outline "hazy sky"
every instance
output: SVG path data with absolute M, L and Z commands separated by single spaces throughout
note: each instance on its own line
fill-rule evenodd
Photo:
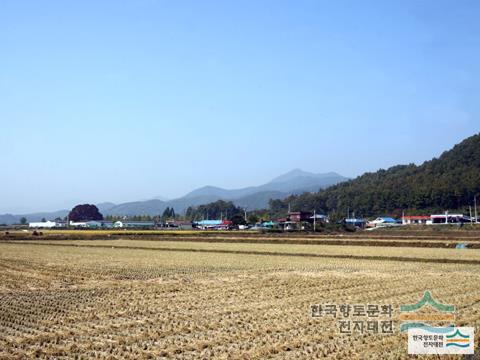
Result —
M 315 172 L 336 171 L 351 178 L 364 172 L 408 162 L 421 163 L 480 130 L 480 1 L 404 1 L 277 1 L 155 1 L 151 0 L 111 1 L 40 1 L 4 0 L 0 2 L 0 146 L 2 161 L 0 181 L 0 212 L 16 213 L 69 207 L 78 202 L 124 201 L 146 199 L 159 195 L 172 198 L 206 184 L 230 188 L 259 184 L 296 167 Z

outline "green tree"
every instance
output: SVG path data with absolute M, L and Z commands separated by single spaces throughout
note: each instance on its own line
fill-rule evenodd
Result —
M 189 220 L 194 221 L 205 219 L 224 219 L 231 220 L 234 216 L 239 215 L 243 215 L 243 210 L 235 205 L 230 201 L 219 200 L 208 204 L 202 205 L 195 207 L 190 207 L 187 209 L 185 217 Z
M 27 222 L 27 218 L 25 217 L 21 217 L 20 220 L 20 224 L 25 225 Z
M 259 221 L 259 217 L 255 214 L 254 215 L 253 213 L 248 215 L 248 223 L 251 224 L 255 224 Z
M 235 215 L 231 217 L 232 224 L 235 226 L 241 225 L 245 225 L 246 223 L 243 215 L 239 214 L 235 214 Z
M 99 220 L 103 220 L 103 216 L 95 205 L 89 204 L 85 204 L 81 205 L 77 205 L 70 211 L 69 216 L 70 221 L 84 221 Z
M 162 217 L 162 218 L 164 221 L 171 218 L 172 210 L 174 210 L 169 207 L 167 207 L 164 211 Z

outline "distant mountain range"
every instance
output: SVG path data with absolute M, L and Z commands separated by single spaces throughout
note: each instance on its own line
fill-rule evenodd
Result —
M 245 207 L 250 210 L 266 208 L 270 199 L 283 199 L 291 195 L 317 191 L 349 179 L 334 172 L 317 174 L 295 169 L 287 173 L 275 178 L 269 182 L 262 185 L 230 190 L 212 186 L 206 186 L 192 191 L 182 197 L 171 200 L 167 200 L 161 196 L 157 196 L 151 200 L 131 202 L 116 204 L 108 202 L 96 204 L 103 215 L 159 215 L 168 207 L 173 207 L 177 213 L 184 213 L 188 207 L 202 205 L 222 199 L 232 201 L 238 206 Z M 51 212 L 42 212 L 30 214 L 16 215 L 6 214 L 0 216 L 0 224 L 11 224 L 19 222 L 21 217 L 26 217 L 28 221 L 39 221 L 43 218 L 47 219 L 64 218 L 68 213 L 68 209 Z

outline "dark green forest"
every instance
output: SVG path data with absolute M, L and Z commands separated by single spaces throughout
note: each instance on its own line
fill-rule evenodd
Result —
M 235 217 L 239 217 L 243 219 L 244 213 L 241 208 L 236 206 L 230 201 L 218 200 L 218 201 L 196 207 L 189 207 L 186 211 L 185 218 L 192 221 L 196 221 L 210 219 L 227 219 L 231 220 Z
M 345 216 L 349 210 L 359 216 L 373 216 L 386 214 L 395 215 L 400 215 L 402 211 L 411 214 L 433 211 L 458 210 L 462 212 L 468 211 L 468 207 L 473 204 L 473 197 L 480 194 L 480 133 L 466 139 L 452 149 L 443 153 L 440 157 L 425 162 L 419 166 L 414 164 L 394 166 L 386 170 L 382 169 L 372 173 L 366 173 L 354 179 L 328 188 L 316 193 L 306 193 L 296 196 L 291 196 L 283 200 L 271 200 L 269 212 L 273 215 L 281 215 L 287 213 L 289 204 L 293 212 L 301 210 L 310 211 L 314 209 L 327 213 Z

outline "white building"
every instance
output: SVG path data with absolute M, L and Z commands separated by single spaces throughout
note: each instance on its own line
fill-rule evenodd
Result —
M 397 221 L 397 220 L 394 219 L 390 217 L 379 217 L 372 221 L 369 221 L 367 224 L 368 227 L 380 227 L 395 226 L 399 225 Z
M 402 219 L 402 224 L 405 225 L 421 225 L 430 224 L 431 222 L 431 216 L 418 215 L 415 215 L 411 216 L 403 216 Z
M 155 223 L 152 221 L 129 221 L 126 220 L 122 221 L 117 221 L 112 224 L 113 228 L 128 228 L 145 229 L 155 228 Z
M 30 228 L 52 228 L 65 227 L 65 223 L 53 221 L 47 221 L 43 222 L 30 222 L 29 225 Z
M 469 217 L 462 214 L 452 214 L 446 213 L 444 214 L 439 214 L 431 215 L 431 220 L 428 224 L 451 224 L 468 223 L 472 221 Z
M 329 217 L 327 215 L 319 214 L 315 214 L 310 217 L 311 220 L 312 218 L 312 223 L 314 220 L 318 222 L 322 222 L 329 223 Z
M 70 221 L 70 226 L 76 228 L 102 228 L 103 226 L 103 222 L 99 221 L 95 221 L 91 220 L 93 221 L 84 221 L 78 222 Z

